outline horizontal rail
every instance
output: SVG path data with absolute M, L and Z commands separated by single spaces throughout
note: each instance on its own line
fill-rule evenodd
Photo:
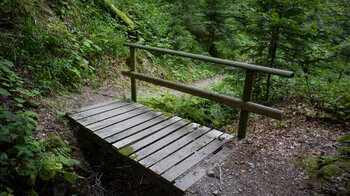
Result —
M 234 98 L 227 96 L 191 87 L 173 82 L 165 80 L 152 77 L 142 74 L 130 71 L 122 71 L 122 74 L 126 76 L 148 82 L 158 85 L 173 89 L 200 97 L 204 98 L 233 107 L 242 109 L 251 112 L 259 114 L 270 117 L 275 119 L 282 120 L 283 115 L 283 111 L 259 104 L 251 102 L 246 102 L 240 99 Z
M 272 68 L 256 65 L 240 62 L 211 57 L 202 55 L 194 54 L 178 51 L 173 50 L 154 47 L 129 43 L 124 43 L 124 46 L 128 46 L 130 47 L 143 49 L 152 51 L 161 52 L 174 55 L 186 57 L 205 61 L 210 62 L 231 66 L 244 69 L 258 72 L 262 72 L 270 74 L 278 75 L 278 76 L 290 78 L 294 76 L 294 72 L 278 69 Z

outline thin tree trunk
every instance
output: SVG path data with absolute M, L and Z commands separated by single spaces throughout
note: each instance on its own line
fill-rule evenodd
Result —
M 269 67 L 273 67 L 274 62 L 276 55 L 277 47 L 279 36 L 279 27 L 277 27 L 273 33 L 274 35 L 271 37 L 269 51 L 270 62 Z M 268 74 L 267 79 L 266 88 L 265 101 L 267 102 L 269 98 L 271 83 L 271 76 L 272 75 Z M 280 12 L 279 14 L 279 19 L 283 18 L 282 17 L 282 15 Z
M 269 55 L 271 60 L 270 61 L 269 67 L 273 67 L 274 62 L 276 54 L 277 48 L 278 37 L 279 29 L 278 30 L 277 28 L 276 33 L 274 37 L 273 36 L 270 42 L 270 46 L 271 46 L 269 51 Z M 271 74 L 268 74 L 267 79 L 266 88 L 265 101 L 267 102 L 269 98 L 271 82 Z
M 112 12 L 121 19 L 122 19 L 124 23 L 131 27 L 133 30 L 136 26 L 135 23 L 121 11 L 114 6 L 111 1 L 107 0 L 104 0 L 105 3 Z
M 344 63 L 344 67 L 339 74 L 338 80 L 338 84 L 339 83 L 343 73 L 345 70 L 347 64 L 350 57 L 350 55 L 349 53 Z

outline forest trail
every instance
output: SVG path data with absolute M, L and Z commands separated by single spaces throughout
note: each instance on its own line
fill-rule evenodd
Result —
M 203 89 L 206 87 L 212 86 L 216 84 L 218 82 L 227 77 L 227 75 L 218 74 L 218 75 L 211 77 L 206 78 L 202 80 L 190 83 L 182 83 L 188 86 L 195 87 L 193 88 Z M 173 94 L 177 96 L 181 96 L 181 95 L 185 94 L 185 93 L 172 89 L 160 86 L 157 86 L 153 89 L 156 89 L 160 91 L 161 92 L 166 92 L 170 94 Z M 141 96 L 152 96 L 158 94 L 158 92 L 147 87 L 143 87 L 145 88 L 141 88 L 142 93 Z

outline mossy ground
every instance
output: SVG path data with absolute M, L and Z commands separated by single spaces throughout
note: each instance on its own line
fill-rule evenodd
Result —
M 349 173 L 350 165 L 350 164 L 349 160 L 340 159 L 340 158 L 336 156 L 332 157 L 326 157 L 314 156 L 310 157 L 302 156 L 304 157 L 299 157 L 296 162 L 297 166 L 302 168 L 306 171 L 307 171 L 310 177 L 311 177 L 311 181 L 323 182 L 331 180 L 332 177 L 336 177 L 339 176 L 344 173 Z

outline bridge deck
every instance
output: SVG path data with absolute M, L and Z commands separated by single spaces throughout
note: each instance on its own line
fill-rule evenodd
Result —
M 207 171 L 212 169 L 228 154 L 221 150 L 223 146 L 227 141 L 231 140 L 232 136 L 210 128 L 201 126 L 195 123 L 191 123 L 178 117 L 168 117 L 161 114 L 161 113 L 137 103 L 130 103 L 117 100 L 78 109 L 69 114 L 70 118 L 85 128 L 84 130 L 92 133 L 94 137 L 107 143 L 113 150 L 121 155 L 129 158 L 135 163 L 147 169 L 150 173 L 171 184 L 179 190 L 184 191 L 197 181 L 206 175 Z

